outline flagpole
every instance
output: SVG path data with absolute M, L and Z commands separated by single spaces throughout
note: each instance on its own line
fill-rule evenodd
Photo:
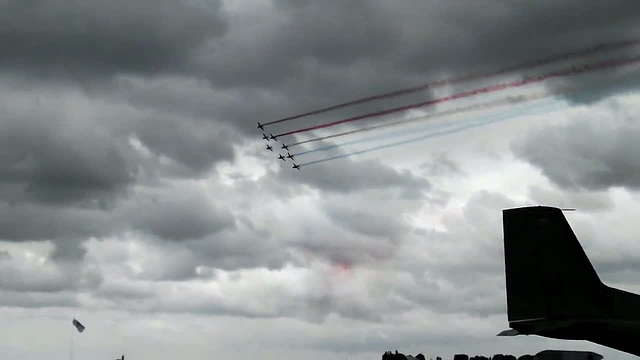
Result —
M 73 360 L 73 343 L 74 333 L 74 329 L 72 326 L 71 331 L 71 338 L 70 345 L 69 356 L 69 360 Z

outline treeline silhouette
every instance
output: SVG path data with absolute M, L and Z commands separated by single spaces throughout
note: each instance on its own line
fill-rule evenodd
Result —
M 534 355 L 523 355 L 519 357 L 516 357 L 512 355 L 496 354 L 490 357 L 480 356 L 474 356 L 470 357 L 465 354 L 455 354 L 453 360 L 534 360 Z M 396 350 L 395 352 L 387 351 L 382 355 L 382 360 L 426 360 L 425 356 L 421 353 L 414 356 L 400 353 Z M 435 360 L 442 360 L 441 356 L 436 358 Z

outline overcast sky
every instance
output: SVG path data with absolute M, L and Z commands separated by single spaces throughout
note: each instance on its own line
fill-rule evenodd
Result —
M 507 328 L 501 209 L 536 204 L 578 208 L 567 217 L 606 284 L 640 292 L 640 205 L 640 122 L 640 96 L 632 87 L 591 97 L 561 99 L 566 106 L 552 113 L 537 114 L 394 148 L 311 166 L 298 173 L 266 151 L 255 121 L 265 122 L 339 102 L 476 71 L 495 69 L 547 54 L 640 35 L 640 1 L 614 2 L 574 0 L 513 1 L 253 0 L 0 0 L 0 359 L 68 359 L 74 316 L 86 326 L 86 332 L 73 335 L 75 358 L 182 359 L 244 358 L 379 359 L 385 349 L 448 359 L 455 353 L 520 355 L 550 349 L 594 350 L 609 359 L 629 359 L 629 355 L 585 342 L 563 342 L 534 337 L 499 338 L 494 335 Z M 427 91 L 401 98 L 325 114 L 267 129 L 274 132 L 437 96 Z

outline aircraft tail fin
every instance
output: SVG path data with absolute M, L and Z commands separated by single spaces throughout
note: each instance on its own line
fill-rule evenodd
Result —
M 561 210 L 557 208 L 537 206 L 503 210 L 503 221 L 508 319 L 510 323 L 547 319 L 566 319 L 591 317 L 597 314 L 602 315 L 610 306 L 607 300 L 607 287 L 602 283 Z

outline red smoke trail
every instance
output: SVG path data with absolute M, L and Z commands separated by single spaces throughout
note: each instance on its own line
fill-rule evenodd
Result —
M 343 103 L 320 109 L 265 123 L 263 126 L 275 124 L 346 107 L 382 99 L 400 96 L 424 90 L 431 88 L 435 88 L 446 85 L 452 85 L 469 81 L 483 79 L 515 71 L 521 71 L 549 64 L 560 61 L 569 60 L 595 54 L 602 52 L 615 50 L 636 45 L 640 45 L 640 40 L 626 40 L 616 42 L 606 43 L 558 54 L 553 55 L 540 59 L 515 65 L 491 72 L 471 74 L 451 79 L 447 79 L 436 81 L 419 86 L 367 97 Z
M 563 69 L 554 71 L 533 77 L 527 78 L 517 81 L 489 86 L 444 97 L 423 102 L 370 113 L 328 123 L 322 124 L 278 134 L 276 137 L 280 137 L 333 126 L 365 119 L 428 106 L 468 97 L 480 94 L 490 93 L 511 88 L 515 88 L 530 84 L 539 82 L 553 78 L 564 76 L 581 74 L 628 64 L 636 62 L 640 60 L 640 56 L 630 58 L 611 60 L 595 63 L 577 66 L 573 66 Z

